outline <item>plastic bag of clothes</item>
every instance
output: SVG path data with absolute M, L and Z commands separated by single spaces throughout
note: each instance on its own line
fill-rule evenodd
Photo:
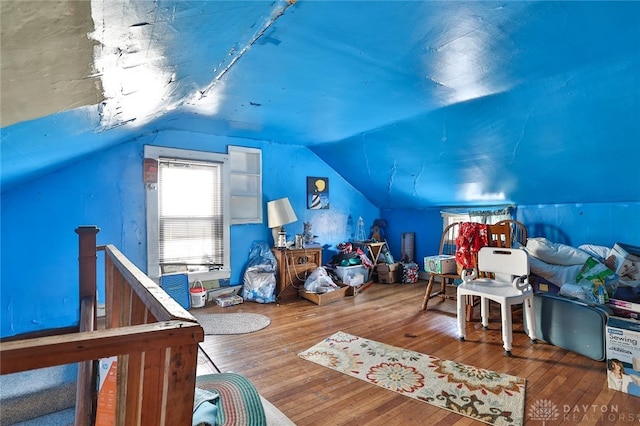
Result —
M 335 284 L 324 267 L 318 267 L 308 276 L 305 282 L 304 287 L 307 292 L 316 293 L 325 293 L 336 290 L 340 287 L 336 284 Z
M 352 266 L 360 264 L 364 265 L 367 269 L 372 269 L 374 265 L 371 260 L 363 250 L 354 243 L 343 243 L 338 244 L 339 253 L 333 256 L 329 264 L 340 266 Z
M 276 283 L 276 270 L 277 262 L 268 244 L 264 241 L 255 241 L 250 250 L 248 263 L 243 278 L 243 297 L 245 301 L 252 301 L 260 303 L 273 303 L 276 299 L 275 293 Z

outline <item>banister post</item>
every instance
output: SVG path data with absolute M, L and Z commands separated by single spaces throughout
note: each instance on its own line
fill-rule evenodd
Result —
M 80 314 L 79 331 L 95 331 L 97 320 L 97 255 L 96 236 L 99 230 L 95 225 L 90 226 L 80 226 L 75 231 L 79 236 L 79 310 Z M 97 380 L 97 361 L 90 360 L 79 363 L 76 396 L 75 426 L 95 424 L 97 401 L 97 392 L 96 388 Z
M 75 231 L 79 236 L 79 297 L 80 301 L 87 296 L 91 297 L 94 302 L 96 301 L 97 281 L 97 256 L 96 235 L 100 230 L 94 225 L 89 226 L 80 226 Z

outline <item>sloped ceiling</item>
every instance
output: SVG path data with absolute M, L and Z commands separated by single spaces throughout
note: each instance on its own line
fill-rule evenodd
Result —
M 2 2 L 2 191 L 61 166 L 84 154 L 130 140 L 143 132 L 172 128 L 307 146 L 346 178 L 379 208 L 423 208 L 432 206 L 504 203 L 534 204 L 640 201 L 640 176 L 637 171 L 640 143 L 640 2 L 582 2 L 289 1 L 92 1 L 89 9 L 86 2 Z M 62 77 L 49 81 L 42 77 L 63 70 Z M 28 42 L 35 33 L 40 43 Z M 57 50 L 58 56 L 42 54 Z

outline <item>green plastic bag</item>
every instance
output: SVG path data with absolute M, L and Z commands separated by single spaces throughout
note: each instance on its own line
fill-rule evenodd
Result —
M 617 286 L 617 274 L 598 261 L 594 257 L 589 257 L 579 272 L 576 277 L 576 282 L 587 290 L 587 294 L 593 296 L 590 297 L 591 301 L 598 303 L 598 292 L 600 287 L 605 288 L 605 302 L 608 302 L 609 298 L 613 295 Z

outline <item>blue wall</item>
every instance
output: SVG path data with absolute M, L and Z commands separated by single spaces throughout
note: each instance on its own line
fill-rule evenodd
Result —
M 526 226 L 529 237 L 545 237 L 551 241 L 576 246 L 590 244 L 612 247 L 616 242 L 621 242 L 636 245 L 640 244 L 640 202 L 608 204 L 604 203 L 582 204 L 532 205 L 517 206 L 516 218 Z M 437 207 L 423 210 L 383 209 L 381 214 L 387 221 L 388 244 L 393 255 L 399 258 L 401 253 L 401 233 L 406 232 L 416 232 L 416 259 L 423 270 L 422 258 L 438 253 L 442 227 L 441 209 Z
M 325 248 L 323 255 L 327 261 L 336 252 L 335 245 L 347 239 L 347 215 L 362 216 L 368 224 L 379 216 L 379 210 L 309 150 L 303 147 L 217 137 L 197 133 L 168 131 L 148 135 L 88 157 L 59 171 L 8 191 L 2 193 L 1 277 L 0 300 L 2 307 L 0 320 L 2 337 L 49 328 L 76 325 L 78 317 L 78 239 L 74 230 L 80 225 L 97 225 L 101 231 L 97 234 L 98 244 L 113 244 L 142 270 L 146 270 L 146 219 L 144 186 L 142 182 L 143 145 L 147 144 L 226 153 L 228 144 L 261 148 L 263 156 L 263 192 L 265 208 L 268 200 L 289 196 L 299 221 L 287 226 L 288 235 L 303 232 L 303 222 L 311 222 L 317 239 Z M 232 255 L 232 284 L 241 283 L 243 271 L 252 242 L 258 240 L 272 241 L 266 225 L 232 225 L 231 233 Z M 318 211 L 306 209 L 306 176 L 329 177 L 331 209 Z M 104 300 L 103 288 L 99 288 L 99 299 Z

